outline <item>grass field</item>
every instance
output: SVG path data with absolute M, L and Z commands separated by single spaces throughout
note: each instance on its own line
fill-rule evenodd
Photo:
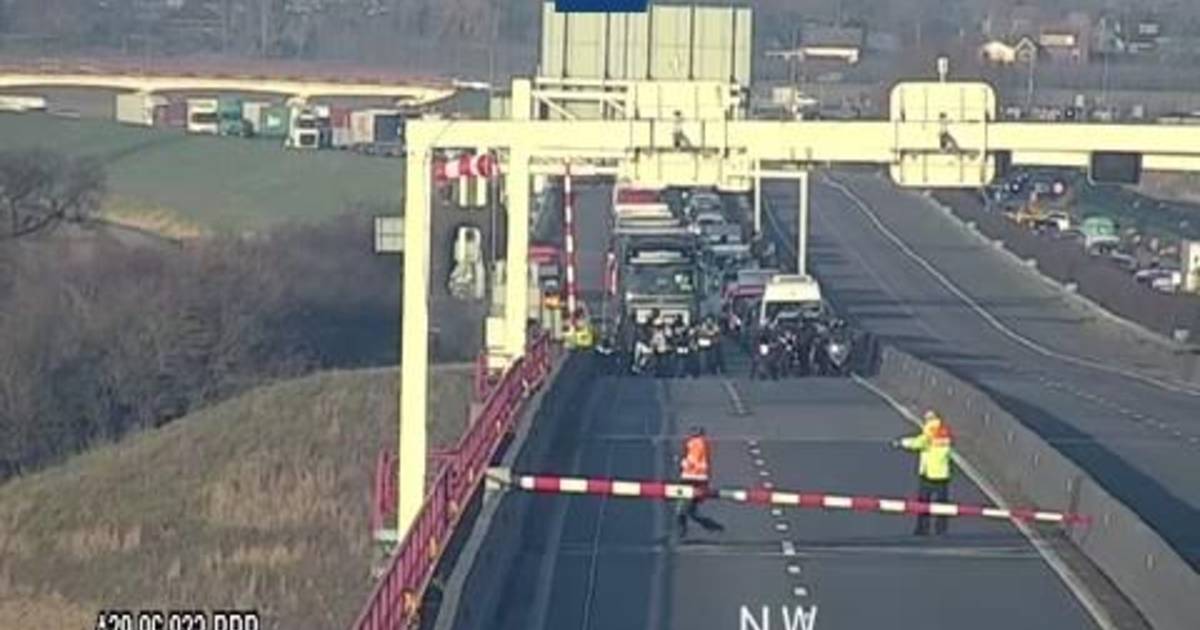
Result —
M 107 217 L 178 236 L 213 230 L 251 231 L 279 220 L 324 218 L 334 215 L 351 203 L 367 203 L 391 206 L 398 214 L 402 188 L 403 162 L 336 151 L 304 152 L 283 150 L 280 141 L 190 136 L 177 131 L 131 127 L 108 121 L 67 119 L 35 114 L 0 114 L 0 147 L 7 150 L 43 146 L 75 155 L 101 156 L 107 166 L 110 194 L 104 212 Z
M 69 630 L 95 627 L 95 615 L 101 608 L 255 608 L 264 615 L 264 628 L 321 629 L 346 627 L 369 592 L 372 554 L 367 516 L 374 457 L 380 445 L 395 443 L 398 369 L 321 373 L 264 387 L 113 446 L 97 448 L 52 469 L 0 486 L 0 628 L 51 628 Z M 430 439 L 432 447 L 452 443 L 465 427 L 471 368 L 442 366 L 432 379 Z

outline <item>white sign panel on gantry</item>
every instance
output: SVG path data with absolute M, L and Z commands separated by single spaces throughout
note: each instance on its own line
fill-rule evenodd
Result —
M 651 5 L 648 11 L 640 13 L 558 13 L 553 2 L 545 2 L 543 6 L 539 76 L 543 78 L 621 80 L 676 80 L 719 81 L 749 86 L 751 80 L 752 42 L 752 9 L 746 6 Z
M 893 180 L 904 186 L 929 187 L 959 187 L 982 186 L 992 181 L 995 173 L 995 157 L 988 154 L 987 130 L 989 122 L 995 120 L 996 98 L 992 86 L 979 82 L 904 82 L 894 87 L 890 95 L 889 116 L 893 124 L 894 142 L 898 154 L 889 169 Z

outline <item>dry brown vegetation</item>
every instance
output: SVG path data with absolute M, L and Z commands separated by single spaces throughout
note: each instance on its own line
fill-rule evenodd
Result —
M 57 467 L 0 486 L 0 628 L 88 628 L 98 608 L 186 607 L 191 608 L 247 607 L 259 609 L 270 621 L 267 627 L 294 630 L 345 627 L 369 591 L 371 551 L 367 517 L 371 474 L 376 451 L 395 440 L 398 371 L 392 368 L 322 373 L 261 388 L 118 444 L 94 449 Z M 449 445 L 465 427 L 471 379 L 469 366 L 440 367 L 432 385 L 431 443 Z
M 0 242 L 0 360 L 0 479 L 36 468 L 97 443 L 115 440 L 135 431 L 153 427 L 267 381 L 325 368 L 396 364 L 398 356 L 398 262 L 371 252 L 371 216 L 357 213 L 314 225 L 283 225 L 253 239 L 228 236 L 192 241 L 183 246 L 133 246 L 103 229 L 71 226 Z

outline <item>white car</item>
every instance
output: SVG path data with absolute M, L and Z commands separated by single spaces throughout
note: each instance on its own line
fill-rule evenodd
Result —
M 812 276 L 796 274 L 776 274 L 770 278 L 764 289 L 760 305 L 759 320 L 760 327 L 766 327 L 779 316 L 818 317 L 826 313 L 820 283 Z

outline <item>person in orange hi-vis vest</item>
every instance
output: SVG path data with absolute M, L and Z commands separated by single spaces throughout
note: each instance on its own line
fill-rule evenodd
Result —
M 681 480 L 692 485 L 699 491 L 697 497 L 679 505 L 677 519 L 680 538 L 687 536 L 688 519 L 694 520 L 707 531 L 723 531 L 724 527 L 712 519 L 699 514 L 698 509 L 704 498 L 703 494 L 707 491 L 710 474 L 710 445 L 703 428 L 693 427 L 683 445 L 683 455 L 680 460 Z

